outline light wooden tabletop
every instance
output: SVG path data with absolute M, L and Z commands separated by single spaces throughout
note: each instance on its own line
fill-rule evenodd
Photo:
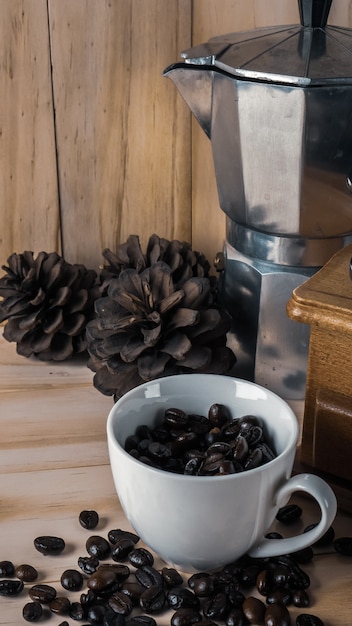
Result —
M 93 375 L 84 362 L 53 364 L 36 362 L 16 355 L 15 344 L 8 344 L 0 335 L 0 450 L 1 466 L 0 499 L 0 561 L 11 560 L 16 566 L 27 562 L 37 568 L 39 573 L 38 583 L 52 584 L 58 591 L 58 596 L 67 594 L 60 584 L 60 576 L 66 568 L 77 568 L 78 556 L 87 556 L 85 542 L 92 533 L 107 537 L 108 530 L 114 528 L 131 529 L 122 512 L 115 491 L 109 465 L 106 438 L 106 420 L 113 403 L 112 399 L 104 396 L 94 389 L 92 382 Z M 290 609 L 293 625 L 297 614 L 304 612 L 317 614 L 327 626 L 349 626 L 352 622 L 352 557 L 338 556 L 331 547 L 320 551 L 309 565 L 302 566 L 311 578 L 311 606 L 307 609 Z M 22 616 L 22 607 L 29 601 L 28 588 L 32 585 L 28 582 L 20 596 L 8 597 L 0 596 L 0 623 L 7 626 L 25 623 Z M 67 547 L 61 555 L 54 557 L 43 557 L 33 546 L 34 538 L 41 535 L 63 536 Z M 78 522 L 79 512 L 84 509 L 94 509 L 100 514 L 100 522 L 94 532 L 83 529 Z M 339 512 L 334 524 L 335 537 L 352 535 L 352 517 Z M 316 512 L 309 501 L 301 501 L 303 512 L 302 520 L 298 524 L 303 528 L 314 520 Z M 47 622 L 54 626 L 66 619 L 71 624 L 78 623 L 71 619 L 52 615 Z M 160 624 L 169 624 L 170 615 L 166 614 L 157 618 Z M 300 418 L 302 411 L 301 402 L 293 406 Z M 69 593 L 72 600 L 78 600 L 81 592 Z M 156 564 L 161 567 L 162 563 L 157 559 Z

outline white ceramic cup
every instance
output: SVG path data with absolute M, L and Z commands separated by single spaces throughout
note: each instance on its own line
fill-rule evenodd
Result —
M 290 553 L 311 545 L 321 537 L 332 523 L 337 510 L 335 494 L 324 480 L 312 474 L 302 474 L 291 477 L 298 435 L 298 423 L 295 415 L 287 403 L 275 394 L 256 384 L 225 376 L 205 374 L 188 374 L 167 377 L 143 384 L 126 393 L 113 407 L 108 417 L 107 432 L 110 461 L 115 485 L 124 513 L 141 539 L 166 562 L 185 572 L 206 571 L 217 569 L 247 553 L 256 557 L 267 557 Z M 137 460 L 123 449 L 126 437 L 134 433 L 137 426 L 143 424 L 152 425 L 163 417 L 165 409 L 172 407 L 207 416 L 209 407 L 214 403 L 226 404 L 234 418 L 247 414 L 253 414 L 262 417 L 278 457 L 263 466 L 237 474 L 218 476 L 195 476 L 181 475 L 153 468 Z M 321 510 L 321 519 L 314 529 L 296 536 L 283 539 L 266 539 L 265 535 L 274 520 L 279 508 L 286 504 L 295 491 L 307 492 L 316 500 Z

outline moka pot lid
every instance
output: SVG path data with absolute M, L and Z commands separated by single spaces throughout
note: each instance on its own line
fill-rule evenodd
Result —
M 294 85 L 302 87 L 311 86 L 333 86 L 352 84 L 352 29 L 336 26 L 328 26 L 327 22 L 332 0 L 298 0 L 301 24 L 263 28 L 218 36 L 211 39 L 208 42 L 184 51 L 181 55 L 186 64 L 201 65 L 216 68 L 239 79 L 262 82 Z

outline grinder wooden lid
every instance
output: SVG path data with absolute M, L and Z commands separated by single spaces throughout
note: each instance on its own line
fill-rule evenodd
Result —
M 290 318 L 296 321 L 337 329 L 343 329 L 352 334 L 352 280 L 350 276 L 350 267 L 352 255 L 352 245 L 348 245 L 335 254 L 320 270 L 305 282 L 293 290 L 292 295 L 287 305 L 287 312 Z

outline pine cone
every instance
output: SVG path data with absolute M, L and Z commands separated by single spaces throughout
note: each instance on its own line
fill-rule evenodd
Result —
M 110 279 L 118 277 L 123 270 L 130 268 L 136 269 L 138 272 L 142 272 L 145 268 L 150 267 L 158 261 L 163 261 L 172 269 L 172 278 L 175 285 L 182 286 L 182 283 L 193 276 L 204 277 L 208 277 L 210 281 L 212 289 L 216 286 L 216 278 L 209 276 L 210 265 L 205 256 L 197 251 L 193 251 L 189 243 L 176 240 L 170 241 L 153 234 L 149 239 L 145 255 L 141 249 L 139 237 L 136 235 L 130 235 L 125 243 L 119 245 L 115 254 L 109 249 L 105 249 L 102 253 L 108 263 L 103 266 L 100 276 L 106 293 Z
M 0 278 L 0 297 L 4 300 L 0 301 L 0 322 L 7 320 L 3 335 L 8 342 L 16 342 L 18 354 L 28 357 L 33 355 L 42 360 L 63 360 L 86 350 L 85 330 L 87 321 L 94 316 L 94 301 L 100 293 L 96 280 L 97 276 L 95 271 L 87 269 L 82 265 L 68 263 L 56 253 L 40 252 L 35 259 L 32 251 L 26 251 L 21 254 L 12 254 L 7 261 L 8 265 L 1 268 L 7 273 Z
M 145 381 L 172 374 L 192 372 L 228 373 L 236 360 L 231 350 L 226 347 L 226 336 L 231 324 L 230 318 L 214 303 L 214 297 L 209 278 L 196 276 L 181 279 L 176 285 L 173 280 L 174 270 L 163 261 L 158 260 L 142 271 L 130 268 L 121 271 L 118 277 L 109 279 L 107 295 L 95 300 L 96 317 L 86 325 L 89 357 L 88 366 L 95 372 L 94 385 L 102 394 L 113 395 L 117 399 L 133 387 Z

